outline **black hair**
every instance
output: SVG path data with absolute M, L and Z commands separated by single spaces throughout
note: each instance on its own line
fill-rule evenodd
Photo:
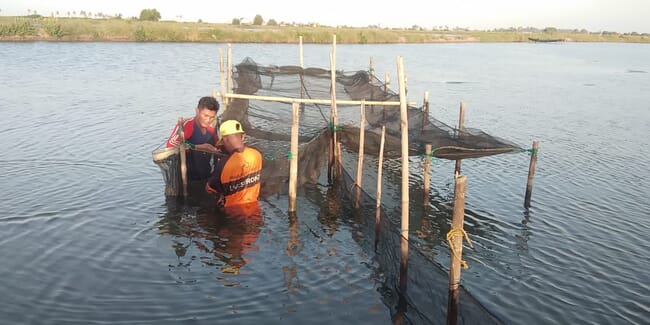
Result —
M 198 103 L 197 107 L 199 110 L 204 109 L 208 109 L 213 111 L 218 112 L 219 108 L 219 104 L 217 100 L 213 97 L 209 96 L 205 96 L 200 99 Z

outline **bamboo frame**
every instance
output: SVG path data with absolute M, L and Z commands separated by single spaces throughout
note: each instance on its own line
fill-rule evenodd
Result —
M 330 64 L 331 86 L 331 115 L 332 131 L 333 153 L 333 157 L 334 165 L 338 164 L 340 157 L 340 150 L 338 144 L 338 140 L 336 132 L 336 129 L 338 125 L 337 98 L 336 100 L 336 33 L 332 37 L 332 47 L 330 55 Z M 341 173 L 335 173 L 336 178 Z M 336 170 L 338 171 L 338 166 L 336 166 Z
M 430 156 L 431 156 L 432 144 L 426 144 L 425 149 L 425 157 L 423 170 L 424 176 L 423 185 L 424 189 L 423 193 L 424 199 L 424 207 L 428 207 L 429 198 L 430 194 L 430 172 L 431 160 Z
M 220 79 L 221 97 L 221 101 L 223 106 L 224 104 L 224 110 L 226 106 L 227 108 L 227 99 L 225 96 L 226 92 L 227 94 L 226 86 L 227 88 L 226 81 L 225 68 L 224 64 L 223 49 L 219 47 L 219 53 L 220 75 Z
M 365 117 L 365 103 L 363 100 L 360 106 L 360 123 L 359 148 L 358 163 L 357 167 L 356 184 L 357 188 L 356 194 L 355 207 L 358 208 L 360 207 L 360 197 L 362 186 L 362 178 L 363 166 L 365 143 L 365 126 L 366 122 Z
M 380 141 L 380 145 L 378 161 L 377 183 L 376 190 L 376 201 L 375 236 L 375 245 L 376 247 L 379 239 L 381 219 L 381 206 L 382 184 L 382 177 L 384 152 L 385 136 L 386 130 L 384 125 L 382 125 L 382 129 Z
M 402 181 L 401 179 L 401 226 L 400 235 L 401 241 L 400 248 L 400 288 L 405 291 L 407 282 L 408 256 L 409 224 L 409 180 L 408 123 L 406 96 L 405 75 L 403 65 L 403 59 L 400 55 L 397 59 L 399 87 L 400 107 L 401 145 Z
M 297 177 L 298 161 L 298 146 L 299 124 L 299 103 L 292 103 L 292 120 L 290 152 L 289 198 L 289 212 L 295 212 L 296 210 Z
M 178 122 L 178 128 L 177 133 L 179 137 L 179 148 L 181 167 L 181 176 L 183 187 L 183 196 L 187 196 L 188 194 L 187 186 L 188 184 L 187 176 L 186 149 L 184 131 L 184 119 L 181 117 L 179 117 Z
M 232 45 L 228 43 L 228 51 L 227 56 L 228 54 L 227 69 L 227 93 L 232 93 L 233 89 L 233 84 L 232 67 L 233 63 L 232 52 Z M 230 104 L 228 100 L 228 107 L 229 105 Z
M 459 111 L 458 133 L 458 137 L 462 136 L 464 126 L 465 110 L 465 103 L 461 100 Z M 455 175 L 460 174 L 461 170 L 461 159 L 459 159 L 455 161 L 455 169 L 454 173 Z
M 322 104 L 332 104 L 332 99 L 305 99 L 286 97 L 268 96 L 264 96 L 241 94 L 233 93 L 229 93 L 224 95 L 224 97 L 229 98 L 244 99 L 268 101 L 273 101 L 280 102 L 291 103 Z M 365 104 L 369 105 L 400 106 L 402 104 L 398 101 L 367 101 L 366 99 Z M 360 100 L 344 100 L 336 99 L 336 103 L 343 105 L 360 105 L 362 101 Z M 409 102 L 408 105 L 415 105 L 415 102 Z M 217 94 L 220 96 L 222 94 Z

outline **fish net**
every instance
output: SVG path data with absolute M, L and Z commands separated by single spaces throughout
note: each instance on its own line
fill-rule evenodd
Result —
M 262 174 L 262 196 L 287 190 L 289 175 L 289 163 L 291 159 L 298 159 L 298 186 L 317 181 L 327 161 L 332 132 L 336 132 L 338 140 L 348 152 L 358 152 L 360 135 L 360 104 L 347 104 L 343 101 L 399 102 L 399 95 L 383 86 L 382 82 L 366 71 L 346 72 L 336 71 L 336 85 L 338 124 L 334 125 L 330 117 L 331 103 L 302 103 L 299 114 L 299 152 L 297 157 L 292 157 L 290 150 L 292 115 L 292 99 L 322 100 L 331 98 L 331 79 L 330 70 L 319 68 L 303 68 L 296 66 L 261 66 L 248 57 L 233 69 L 233 94 L 257 96 L 252 98 L 231 98 L 221 117 L 221 121 L 233 119 L 242 123 L 247 136 L 247 144 L 260 150 L 264 158 Z M 515 144 L 473 128 L 454 128 L 430 116 L 423 106 L 408 106 L 409 156 L 424 155 L 426 144 L 432 145 L 431 157 L 454 160 L 482 157 L 523 150 Z M 395 158 L 401 156 L 400 106 L 365 105 L 364 154 L 378 156 L 382 126 L 386 127 L 384 158 Z M 181 170 L 174 165 L 180 162 L 170 154 L 163 159 L 154 160 L 160 167 L 165 179 L 167 195 L 179 195 L 179 178 L 172 174 Z M 287 100 L 277 101 L 279 97 Z

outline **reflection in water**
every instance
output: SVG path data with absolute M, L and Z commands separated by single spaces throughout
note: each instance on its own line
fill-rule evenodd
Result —
M 178 267 L 189 267 L 195 258 L 194 256 L 186 257 L 188 250 L 193 247 L 204 253 L 200 258 L 200 262 L 205 266 L 214 267 L 227 274 L 239 274 L 240 270 L 248 261 L 245 255 L 252 250 L 258 250 L 256 243 L 263 225 L 263 216 L 257 202 L 236 207 L 228 211 L 219 210 L 210 205 L 201 207 L 191 203 L 205 202 L 205 196 L 189 196 L 184 202 L 171 198 L 167 200 L 168 213 L 159 223 L 158 227 L 160 234 L 169 234 L 179 237 L 173 241 L 172 247 L 179 259 Z

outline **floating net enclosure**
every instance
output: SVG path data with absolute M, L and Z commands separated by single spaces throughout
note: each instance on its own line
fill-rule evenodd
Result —
M 303 68 L 296 66 L 260 66 L 248 57 L 233 69 L 234 84 L 233 95 L 221 116 L 221 120 L 235 119 L 242 123 L 247 135 L 247 143 L 261 151 L 264 158 L 262 177 L 262 196 L 287 190 L 289 175 L 289 160 L 292 159 L 289 148 L 292 117 L 291 103 L 293 99 L 305 99 L 323 102 L 331 97 L 331 76 L 329 70 L 318 68 Z M 332 132 L 336 132 L 340 142 L 348 151 L 359 152 L 359 104 L 346 104 L 345 101 L 399 102 L 399 95 L 383 86 L 382 82 L 365 71 L 348 73 L 336 71 L 336 84 L 338 125 L 333 125 L 330 119 L 331 103 L 301 103 L 299 136 L 298 173 L 298 186 L 318 179 L 328 156 L 329 141 Z M 420 155 L 424 153 L 426 144 L 432 144 L 432 157 L 452 160 L 482 157 L 521 150 L 519 146 L 476 129 L 467 128 L 457 129 L 429 116 L 423 107 L 408 106 L 409 138 L 409 155 Z M 366 118 L 364 152 L 368 155 L 378 155 L 382 125 L 386 127 L 384 157 L 389 158 L 399 157 L 401 153 L 400 106 L 365 105 Z M 173 175 L 179 169 L 173 166 L 179 162 L 173 155 L 163 155 L 164 159 L 154 159 L 161 168 L 165 179 L 167 195 L 178 195 L 178 178 Z

